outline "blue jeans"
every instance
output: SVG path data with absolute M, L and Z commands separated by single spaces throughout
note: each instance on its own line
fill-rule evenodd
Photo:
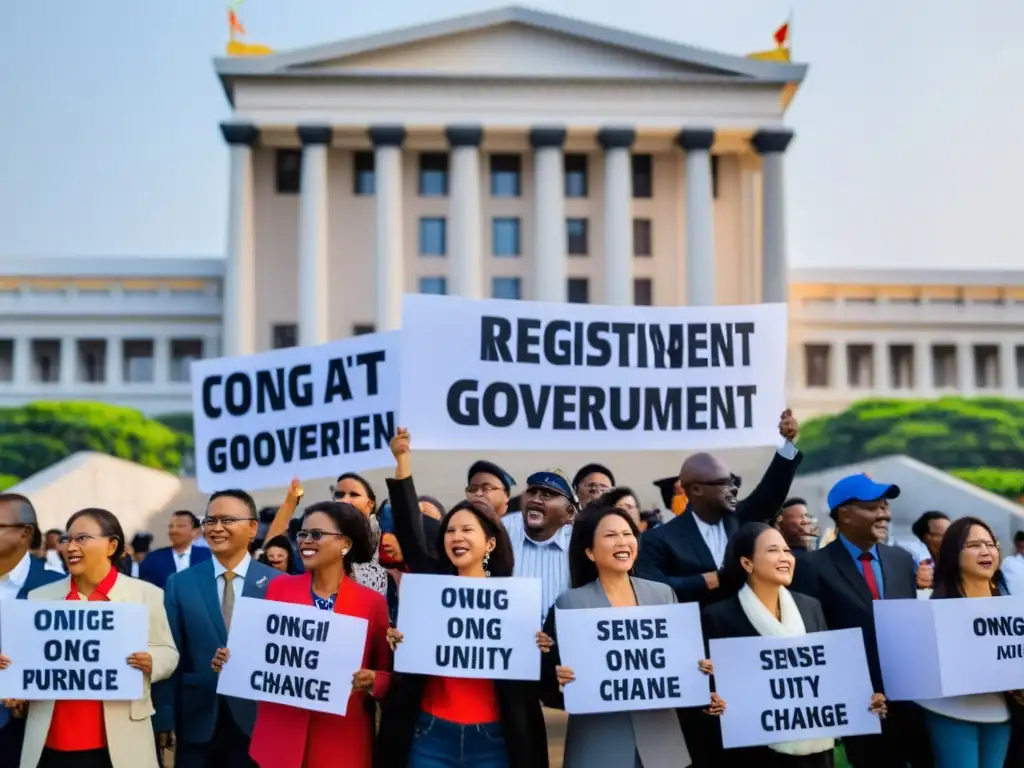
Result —
M 509 763 L 501 723 L 491 723 L 475 725 L 461 725 L 420 712 L 417 720 L 407 768 L 508 768 Z
M 950 718 L 927 710 L 925 715 L 934 754 L 935 768 L 1003 768 L 1011 736 L 1011 726 L 1009 722 L 999 723 L 977 723 Z

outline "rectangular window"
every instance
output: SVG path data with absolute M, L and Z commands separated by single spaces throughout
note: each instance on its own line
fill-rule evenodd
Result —
M 76 358 L 76 381 L 83 383 L 104 383 L 106 376 L 106 356 L 107 342 L 103 339 L 78 339 L 77 343 Z
M 373 152 L 354 152 L 354 194 L 358 196 L 371 196 L 375 194 L 375 157 Z
M 515 277 L 497 277 L 492 279 L 492 298 L 500 299 L 517 300 L 521 299 L 521 282 L 519 278 Z
M 521 197 L 521 159 L 519 154 L 493 154 L 490 158 L 490 169 L 491 197 Z
M 293 149 L 278 149 L 275 153 L 275 186 L 277 194 L 299 194 L 301 186 L 301 163 L 302 155 L 301 150 Z
M 298 345 L 298 333 L 297 324 L 292 323 L 288 324 L 273 324 L 271 328 L 272 344 L 272 349 L 281 349 L 294 347 Z
M 564 158 L 565 186 L 565 198 L 586 198 L 588 194 L 588 154 L 566 154 Z
M 14 379 L 14 349 L 15 341 L 12 339 L 0 339 L 0 382 L 12 382 Z
M 828 386 L 831 350 L 828 345 L 808 344 L 805 348 L 805 364 L 806 388 L 823 388 Z
M 446 278 L 442 277 L 421 277 L 418 282 L 419 286 L 419 293 L 423 294 L 446 295 Z
M 203 359 L 204 351 L 202 339 L 172 339 L 170 343 L 171 358 L 170 369 L 170 380 L 173 382 L 188 383 L 190 380 L 191 362 Z
M 631 158 L 632 176 L 632 198 L 650 199 L 653 195 L 653 159 L 651 154 L 632 154 Z
M 588 255 L 588 220 L 584 218 L 571 218 L 566 220 L 567 230 L 567 251 L 568 255 L 577 255 L 584 256 Z
M 61 340 L 57 339 L 48 340 L 44 339 L 33 340 L 31 346 L 33 366 L 33 381 L 40 383 L 57 383 L 60 379 L 61 349 Z
M 492 223 L 493 252 L 494 256 L 515 257 L 520 256 L 520 220 L 516 218 L 493 218 Z
M 419 195 L 424 197 L 447 196 L 448 192 L 448 180 L 449 158 L 448 153 L 421 153 L 419 159 Z
M 128 383 L 150 383 L 154 381 L 154 342 L 150 340 L 129 340 L 123 340 L 123 380 Z
M 633 242 L 634 256 L 641 257 L 648 257 L 652 256 L 652 220 L 640 218 L 633 220 Z
M 444 256 L 446 252 L 446 220 L 441 217 L 424 217 L 419 219 L 419 250 L 421 256 Z
M 719 197 L 719 155 L 711 155 L 711 162 L 712 188 L 713 198 L 716 199 Z
M 653 287 L 652 280 L 648 278 L 636 278 L 634 281 L 634 305 L 639 306 L 652 306 L 653 302 Z
M 365 335 L 375 333 L 375 324 L 353 324 L 353 336 Z
M 568 278 L 568 303 L 589 303 L 589 286 L 587 278 Z

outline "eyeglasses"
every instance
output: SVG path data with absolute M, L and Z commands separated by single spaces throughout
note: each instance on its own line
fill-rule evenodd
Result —
M 482 484 L 478 485 L 470 485 L 465 488 L 467 495 L 485 494 L 505 490 L 502 488 L 487 484 Z
M 738 487 L 736 476 L 731 476 L 729 477 L 706 481 L 697 481 L 696 484 L 700 485 L 716 487 Z
M 998 552 L 999 548 L 998 544 L 992 542 L 980 540 L 966 541 L 963 549 L 974 550 L 979 550 L 983 549 Z
M 611 489 L 610 485 L 595 483 L 589 483 L 589 484 L 582 486 L 582 490 L 589 492 L 589 493 L 602 494 Z
M 215 529 L 219 524 L 226 528 L 238 523 L 243 522 L 255 521 L 255 518 L 249 517 L 242 517 L 218 516 L 216 517 L 206 517 L 201 521 L 201 525 L 205 528 Z
M 295 536 L 297 542 L 309 541 L 318 542 L 325 536 L 336 537 L 344 537 L 346 534 L 316 530 L 299 530 Z
M 83 547 L 91 541 L 96 540 L 115 538 L 110 536 L 97 536 L 89 534 L 80 534 L 71 536 L 64 534 L 58 540 L 61 545 L 66 545 L 73 542 Z

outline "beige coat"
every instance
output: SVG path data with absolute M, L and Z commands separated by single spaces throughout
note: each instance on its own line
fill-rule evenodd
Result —
M 132 701 L 107 701 L 103 703 L 108 748 L 113 768 L 157 768 L 156 749 L 151 721 L 154 709 L 150 694 L 150 682 L 169 678 L 178 664 L 179 655 L 170 630 L 165 610 L 162 590 L 146 582 L 119 574 L 108 596 L 110 602 L 141 603 L 149 608 L 149 641 L 147 649 L 153 660 L 152 677 L 144 679 L 143 698 Z M 50 726 L 54 701 L 34 701 L 29 703 L 20 768 L 36 768 L 42 754 Z M 65 601 L 70 588 L 70 579 L 66 578 L 38 588 L 28 593 L 28 601 Z

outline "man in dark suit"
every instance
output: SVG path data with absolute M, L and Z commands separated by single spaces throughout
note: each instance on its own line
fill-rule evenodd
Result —
M 139 578 L 163 589 L 170 576 L 210 559 L 211 555 L 209 548 L 194 546 L 194 539 L 200 527 L 199 519 L 188 510 L 179 510 L 172 513 L 168 529 L 168 534 L 171 545 L 150 552 L 141 563 L 139 569 Z
M 798 434 L 798 423 L 787 409 L 780 418 L 779 431 L 785 442 L 777 452 L 757 487 L 742 501 L 738 500 L 737 478 L 715 457 L 706 453 L 694 454 L 685 460 L 679 473 L 678 486 L 688 499 L 686 511 L 666 523 L 643 534 L 635 569 L 637 577 L 668 584 L 675 591 L 679 601 L 707 604 L 720 599 L 718 572 L 722 565 L 728 540 L 742 524 L 755 521 L 766 522 L 772 520 L 787 497 L 797 468 L 802 458 L 794 444 Z M 677 710 L 683 732 L 690 750 L 694 768 L 719 768 L 722 749 L 717 719 L 703 713 L 701 708 Z
M 36 512 L 29 499 L 19 494 L 11 493 L 0 493 L 0 601 L 11 599 L 24 599 L 31 590 L 63 578 L 63 574 L 47 568 L 43 560 L 30 554 L 33 539 L 38 538 L 39 534 Z M 21 748 L 24 735 L 24 719 L 12 718 L 6 708 L 0 707 L 0 766 L 17 766 L 20 761 Z
M 791 497 L 784 502 L 780 511 L 772 524 L 781 534 L 790 548 L 795 559 L 799 563 L 808 552 L 814 549 L 815 537 L 813 533 L 813 524 L 809 515 L 807 503 L 804 499 L 797 497 Z
M 228 631 L 235 604 L 242 597 L 264 598 L 268 584 L 281 573 L 251 558 L 249 548 L 259 525 L 256 507 L 250 495 L 240 490 L 225 490 L 212 494 L 202 524 L 213 558 L 170 577 L 165 587 L 165 605 L 171 630 L 180 655 L 179 665 L 173 676 L 155 696 L 158 705 L 154 726 L 165 745 L 173 731 L 176 744 L 175 768 L 249 768 L 255 765 L 248 756 L 249 743 L 256 715 L 256 702 L 217 695 L 217 677 L 210 665 L 218 649 L 226 647 Z
M 888 501 L 899 496 L 898 486 L 875 482 L 864 473 L 843 478 L 834 485 L 828 495 L 828 504 L 838 535 L 830 544 L 805 556 L 794 570 L 793 590 L 810 595 L 821 602 L 829 630 L 860 628 L 863 632 L 870 674 L 875 692 L 884 692 L 874 626 L 873 601 L 881 599 L 916 599 L 917 590 L 913 557 L 902 548 L 886 546 L 891 518 Z M 916 768 L 930 768 L 932 761 L 930 744 L 921 709 L 911 702 L 892 702 L 880 736 L 844 738 L 848 759 L 855 768 L 905 768 L 907 763 Z

